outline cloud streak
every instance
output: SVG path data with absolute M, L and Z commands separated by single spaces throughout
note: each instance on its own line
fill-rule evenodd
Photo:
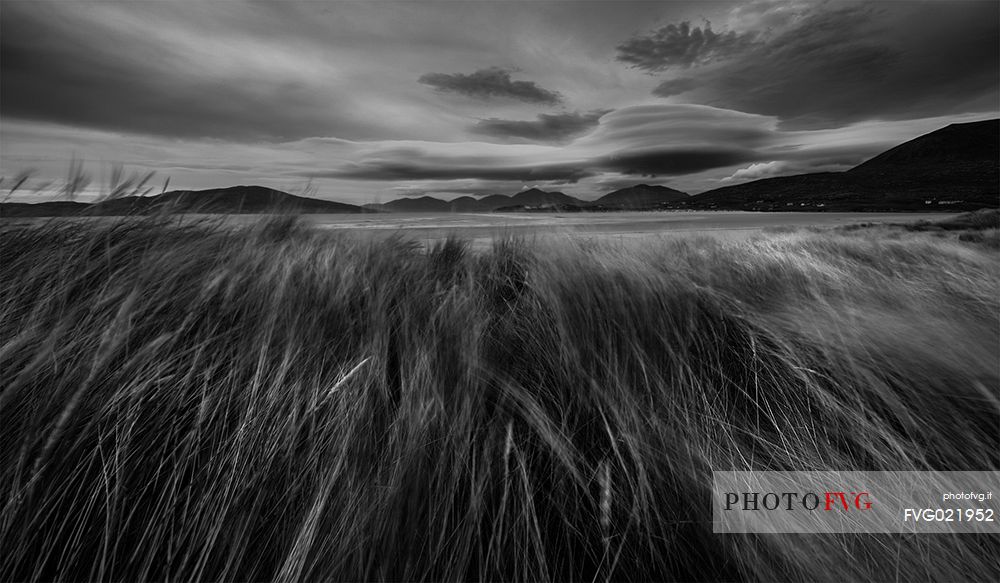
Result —
M 438 164 L 422 162 L 410 162 L 391 160 L 379 160 L 348 164 L 340 169 L 305 173 L 305 177 L 383 181 L 420 180 L 452 180 L 473 179 L 487 181 L 512 181 L 523 182 L 546 181 L 560 181 L 573 184 L 584 178 L 595 175 L 593 171 L 576 164 L 543 164 L 519 166 L 509 166 L 489 165 L 479 166 L 467 165 L 460 159 L 456 158 L 449 164 Z
M 700 86 L 698 80 L 690 77 L 682 77 L 663 81 L 653 90 L 653 94 L 662 97 L 668 97 L 685 93 L 696 89 Z
M 431 87 L 440 92 L 453 93 L 481 100 L 502 99 L 509 99 L 527 103 L 547 105 L 558 105 L 564 100 L 558 92 L 545 89 L 530 81 L 516 81 L 511 79 L 511 70 L 498 67 L 477 70 L 470 74 L 461 74 L 427 73 L 419 78 L 418 82 Z
M 721 146 L 716 148 L 666 149 L 658 149 L 617 153 L 602 157 L 592 161 L 593 165 L 602 169 L 628 175 L 636 175 L 649 177 L 685 175 L 742 163 L 756 159 L 758 155 L 749 150 Z
M 287 139 L 345 128 L 360 129 L 357 123 L 345 118 L 324 117 L 330 97 L 324 102 L 293 74 L 276 74 L 248 61 L 245 68 L 235 59 L 228 68 L 209 69 L 208 61 L 186 63 L 184 49 L 167 41 L 133 42 L 133 32 L 115 30 L 114 21 L 100 22 L 86 14 L 27 10 L 19 3 L 5 4 L 0 49 L 3 56 L 2 106 L 4 116 L 59 122 L 73 125 L 177 137 L 213 137 L 237 139 Z M 271 108 L 265 104 L 282 104 Z
M 425 138 L 448 139 L 468 123 L 468 114 L 427 101 L 409 73 L 422 55 L 483 50 L 460 33 L 442 39 L 425 31 L 372 29 L 362 33 L 350 28 L 351 22 L 391 22 L 401 19 L 389 5 L 338 4 L 332 17 L 317 4 L 287 3 L 280 11 L 265 3 L 212 2 L 195 4 L 168 3 L 48 2 L 5 2 L 0 26 L 1 114 L 5 119 L 33 120 L 127 133 L 187 139 L 208 138 L 241 142 L 293 140 L 318 136 L 352 139 Z M 412 54 L 398 56 L 401 45 L 413 49 Z M 428 17 L 410 14 L 408 20 Z
M 578 112 L 554 114 L 539 114 L 534 121 L 511 120 L 492 118 L 479 121 L 471 130 L 475 133 L 501 138 L 516 139 L 539 142 L 564 142 L 571 138 L 587 132 L 597 126 L 601 117 L 608 113 L 612 110 L 598 110 L 585 113 Z

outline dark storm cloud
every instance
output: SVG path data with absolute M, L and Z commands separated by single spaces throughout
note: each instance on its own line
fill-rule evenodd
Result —
M 478 70 L 470 74 L 460 74 L 429 73 L 419 77 L 418 82 L 432 87 L 439 91 L 455 93 L 479 99 L 506 98 L 531 103 L 554 105 L 561 103 L 562 97 L 556 92 L 545 89 L 530 81 L 515 81 L 511 79 L 511 70 L 497 67 Z
M 44 121 L 117 131 L 183 138 L 207 137 L 242 140 L 267 139 L 288 139 L 337 132 L 350 134 L 362 126 L 357 122 L 323 116 L 330 97 L 320 98 L 302 83 L 251 72 L 229 73 L 199 69 L 200 63 L 184 61 L 182 57 L 141 38 L 139 30 L 116 30 L 111 23 L 96 23 L 31 3 L 4 2 L 0 33 L 1 115 L 6 118 Z
M 674 67 L 685 68 L 727 58 L 745 52 L 755 44 L 756 32 L 738 33 L 732 31 L 721 33 L 714 32 L 708 23 L 703 27 L 693 27 L 687 21 L 676 24 L 669 24 L 645 35 L 635 37 L 617 47 L 618 52 L 617 59 L 640 69 L 653 72 L 665 70 Z
M 609 155 L 593 161 L 594 165 L 603 170 L 617 172 L 621 174 L 649 176 L 674 176 L 694 173 L 712 169 L 730 166 L 755 160 L 759 157 L 753 151 L 738 149 L 710 148 L 701 149 L 656 149 L 640 151 L 632 151 Z
M 1000 26 L 1000 4 L 993 2 L 964 2 L 946 8 L 935 3 L 882 3 L 875 5 L 818 4 L 777 32 L 759 35 L 759 42 L 721 62 L 691 69 L 687 78 L 666 81 L 654 90 L 655 95 L 668 96 L 684 92 L 687 99 L 708 105 L 779 117 L 783 129 L 814 129 L 836 127 L 869 119 L 910 119 L 982 111 L 996 111 L 1000 92 Z M 647 70 L 671 61 L 654 59 L 655 51 L 648 51 Z
M 370 162 L 353 163 L 337 170 L 305 174 L 311 178 L 327 178 L 390 181 L 395 180 L 451 180 L 468 179 L 524 182 L 562 180 L 568 183 L 573 183 L 594 173 L 573 164 L 549 164 L 529 166 L 463 166 L 457 162 L 451 165 L 379 160 Z
M 540 114 L 535 121 L 508 120 L 493 118 L 482 120 L 472 128 L 472 132 L 503 138 L 518 138 L 526 140 L 542 142 L 561 142 L 583 133 L 597 126 L 601 117 L 612 110 L 598 110 L 585 113 Z

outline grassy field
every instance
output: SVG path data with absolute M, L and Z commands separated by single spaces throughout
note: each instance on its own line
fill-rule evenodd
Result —
M 657 241 L 530 243 L 502 239 L 480 254 L 454 238 L 425 248 L 398 238 L 375 239 L 316 232 L 285 218 L 242 227 L 152 219 L 14 227 L 3 232 L 0 261 L 0 580 L 903 580 L 1000 579 L 998 536 L 803 535 L 713 535 L 710 504 L 711 470 L 995 470 L 1000 468 L 1000 259 L 994 230 L 970 223 L 960 232 L 879 228 L 771 233 L 743 243 L 695 237 Z

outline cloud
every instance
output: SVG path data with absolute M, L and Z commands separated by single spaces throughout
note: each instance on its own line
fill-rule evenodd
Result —
M 673 176 L 696 173 L 712 169 L 730 166 L 754 159 L 756 155 L 750 150 L 720 147 L 714 148 L 680 149 L 658 149 L 642 151 L 631 151 L 613 154 L 594 160 L 594 165 L 604 170 L 630 175 L 653 176 Z
M 116 28 L 114 20 L 98 21 L 99 10 L 76 12 L 13 3 L 4 6 L 0 52 L 2 56 L 2 112 L 5 117 L 50 121 L 131 132 L 182 137 L 221 137 L 247 139 L 299 137 L 321 131 L 335 131 L 340 125 L 357 127 L 358 123 L 322 115 L 330 105 L 320 100 L 293 74 L 271 74 L 259 63 L 233 61 L 230 69 L 210 68 L 210 59 L 189 63 L 183 47 L 166 39 L 138 39 L 139 31 Z M 260 58 L 271 57 L 267 44 L 258 46 Z M 167 29 L 161 32 L 167 37 L 174 33 Z
M 691 91 L 698 88 L 699 84 L 698 80 L 688 77 L 671 79 L 662 82 L 653 90 L 653 94 L 662 97 L 668 97 Z
M 503 98 L 546 105 L 556 105 L 562 102 L 562 97 L 559 93 L 545 89 L 530 81 L 513 81 L 510 74 L 513 70 L 497 67 L 493 67 L 476 71 L 470 74 L 460 74 L 429 73 L 419 77 L 418 82 L 432 87 L 438 91 L 454 93 L 485 100 L 496 98 Z
M 673 64 L 692 63 L 684 78 L 663 81 L 653 93 L 664 98 L 684 92 L 686 100 L 718 107 L 778 117 L 783 129 L 811 129 L 832 128 L 871 119 L 899 120 L 997 110 L 1000 99 L 1000 51 L 996 51 L 1000 41 L 1000 5 L 995 2 L 962 2 L 960 8 L 942 10 L 936 3 L 810 4 L 792 15 L 784 12 L 769 21 L 766 14 L 780 6 L 767 2 L 758 12 L 759 20 L 775 24 L 773 29 L 757 32 L 753 43 L 725 53 L 726 59 L 683 59 L 673 53 L 683 53 L 668 43 L 646 51 L 644 59 L 630 58 L 650 71 L 661 70 Z
M 705 150 L 715 149 L 721 144 L 728 148 L 751 149 L 766 145 L 773 136 L 775 121 L 769 117 L 699 105 L 663 103 L 624 107 L 602 117 L 596 130 L 574 142 L 574 146 L 591 145 L 604 151 L 684 149 Z
M 413 198 L 426 196 L 430 194 L 426 189 L 403 187 L 405 188 L 397 188 L 391 189 L 392 193 L 393 194 L 400 197 L 413 197 Z
M 511 138 L 542 142 L 561 142 L 585 132 L 597 126 L 601 117 L 607 114 L 612 110 L 597 110 L 585 113 L 538 114 L 536 121 L 509 120 L 492 118 L 479 121 L 471 130 L 476 133 L 503 138 Z
M 687 68 L 729 58 L 745 52 L 756 44 L 757 33 L 753 31 L 741 33 L 730 31 L 722 33 L 715 33 L 707 22 L 704 27 L 692 27 L 689 22 L 685 21 L 678 24 L 671 24 L 664 26 L 645 35 L 634 37 L 617 47 L 617 59 L 640 69 L 652 72 L 661 71 L 676 67 Z
M 773 119 L 698 105 L 652 104 L 625 108 L 611 112 L 539 116 L 540 124 L 530 126 L 533 137 L 546 137 L 566 131 L 563 125 L 592 127 L 585 136 L 558 146 L 533 144 L 394 142 L 379 144 L 355 153 L 352 158 L 327 170 L 305 172 L 303 177 L 383 181 L 477 181 L 574 183 L 604 175 L 681 176 L 761 160 L 758 150 L 774 144 Z M 526 128 L 520 125 L 508 126 L 506 120 L 487 120 L 502 131 L 526 133 Z M 414 190 L 429 188 L 424 184 L 411 184 Z
M 126 133 L 181 138 L 210 138 L 245 142 L 294 140 L 311 136 L 334 136 L 353 140 L 396 138 L 450 139 L 467 124 L 469 114 L 427 99 L 423 89 L 412 82 L 411 71 L 423 69 L 431 54 L 478 54 L 486 48 L 461 30 L 440 39 L 443 25 L 434 20 L 428 29 L 414 30 L 413 20 L 431 21 L 433 17 L 382 3 L 343 3 L 334 18 L 316 3 L 284 3 L 281 10 L 264 3 L 247 3 L 234 11 L 232 3 L 114 2 L 5 2 L 0 27 L 0 113 L 6 122 L 13 119 L 39 121 Z
M 740 169 L 731 175 L 721 179 L 721 181 L 748 180 L 754 180 L 766 177 L 779 175 L 785 171 L 787 167 L 787 163 L 780 161 L 772 161 L 764 163 L 755 163 Z
M 451 164 L 438 164 L 385 160 L 372 161 L 348 164 L 336 170 L 304 173 L 305 177 L 387 181 L 410 180 L 454 180 L 467 179 L 528 182 L 533 181 L 551 181 L 556 180 L 574 183 L 585 177 L 593 176 L 594 172 L 573 164 L 543 164 L 520 166 L 474 166 L 462 165 L 460 160 L 456 160 Z

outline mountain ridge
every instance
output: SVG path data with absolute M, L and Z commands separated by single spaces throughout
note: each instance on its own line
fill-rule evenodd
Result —
M 767 178 L 711 190 L 692 196 L 684 207 L 695 209 L 774 211 L 779 210 L 829 210 L 852 211 L 937 210 L 944 208 L 957 211 L 1000 206 L 1000 118 L 982 121 L 948 125 L 895 146 L 846 171 L 815 173 Z
M 307 214 L 370 213 L 375 211 L 355 205 L 300 196 L 267 187 L 252 185 L 241 185 L 230 187 L 200 190 L 175 190 L 152 196 L 141 197 L 133 196 L 86 203 L 71 201 L 51 201 L 40 203 L 0 203 L 3 217 L 58 216 L 108 216 L 139 215 L 162 211 L 178 213 L 234 214 L 301 213 Z
M 0 203 L 0 215 L 7 217 L 27 216 L 114 215 L 141 214 L 160 211 L 253 214 L 275 212 L 328 213 L 423 212 L 562 211 L 646 210 L 669 209 L 776 211 L 802 210 L 853 211 L 971 210 L 1000 206 L 1000 118 L 975 122 L 952 124 L 899 144 L 846 171 L 813 173 L 766 178 L 718 188 L 692 195 L 664 186 L 638 184 L 613 191 L 593 201 L 585 201 L 561 192 L 531 188 L 511 195 L 491 194 L 482 197 L 464 196 L 448 201 L 429 196 L 400 198 L 386 203 L 360 206 L 300 196 L 261 186 L 240 186 L 196 191 L 177 190 L 150 197 L 128 197 L 92 203 L 57 201 L 38 203 Z
M 664 186 L 643 184 L 640 184 L 616 190 L 595 200 L 593 204 L 601 205 L 620 206 L 631 208 L 637 208 L 666 203 L 687 200 L 690 195 L 681 191 Z
M 527 209 L 537 207 L 565 208 L 574 207 L 585 207 L 591 203 L 557 191 L 546 191 L 536 188 L 531 188 L 512 195 L 490 194 L 478 199 L 467 195 L 449 201 L 426 195 L 418 197 L 404 197 L 379 205 L 366 205 L 370 208 L 384 210 L 391 212 L 489 212 L 500 209 Z

